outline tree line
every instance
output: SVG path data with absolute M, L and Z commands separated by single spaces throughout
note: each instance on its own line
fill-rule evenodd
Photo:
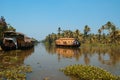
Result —
M 108 44 L 114 44 L 112 43 L 116 44 L 120 44 L 120 31 L 112 22 L 108 21 L 107 23 L 101 26 L 98 30 L 96 34 L 92 33 L 89 32 L 91 32 L 91 28 L 87 25 L 84 26 L 84 30 L 82 34 L 81 31 L 78 29 L 74 30 L 76 31 L 68 30 L 62 30 L 61 27 L 58 27 L 58 33 L 52 33 L 47 35 L 44 41 L 45 42 L 50 43 L 54 43 L 56 39 L 63 38 L 75 38 L 81 42 L 82 43 L 89 43 L 87 44 L 91 43 L 95 43 Z M 108 32 L 109 33 L 105 33 L 104 30 L 107 30 Z
M 56 39 L 61 38 L 75 38 L 81 42 L 82 43 L 97 43 L 108 44 L 112 43 L 116 44 L 120 44 L 120 29 L 117 28 L 112 22 L 108 21 L 107 23 L 101 26 L 98 30 L 96 34 L 92 33 L 89 32 L 91 32 L 91 28 L 87 25 L 84 26 L 83 34 L 79 29 L 74 30 L 76 31 L 68 30 L 62 30 L 61 27 L 58 27 L 58 33 L 52 33 L 47 35 L 44 41 L 45 42 L 50 43 L 54 43 Z M 6 31 L 16 31 L 16 29 L 12 26 L 6 22 L 5 18 L 2 16 L 1 15 L 0 22 L 0 41 L 2 40 L 2 36 L 5 30 Z M 108 32 L 107 34 L 103 32 L 105 31 L 103 30 L 107 30 Z
M 2 44 L 3 34 L 5 31 L 12 31 L 16 32 L 16 29 L 8 23 L 6 21 L 3 15 L 2 17 L 1 15 L 0 20 L 0 46 Z M 31 38 L 34 42 L 38 42 L 35 38 Z
M 0 43 L 1 45 L 2 41 L 4 31 L 16 31 L 16 29 L 12 26 L 6 22 L 5 18 L 2 16 L 0 18 Z
M 2 35 L 4 31 L 16 31 L 16 29 L 12 26 L 6 22 L 5 18 L 2 16 L 1 15 L 0 22 L 0 40 L 2 37 Z

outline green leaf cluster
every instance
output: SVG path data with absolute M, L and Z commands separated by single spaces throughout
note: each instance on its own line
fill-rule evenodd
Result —
M 84 65 L 76 64 L 78 65 L 74 64 L 76 65 L 71 65 L 64 68 L 60 69 L 60 71 L 64 72 L 65 75 L 69 76 L 73 77 L 72 76 L 80 79 L 81 80 L 119 80 L 120 78 L 119 76 L 116 76 L 105 70 L 101 68 L 89 65 Z

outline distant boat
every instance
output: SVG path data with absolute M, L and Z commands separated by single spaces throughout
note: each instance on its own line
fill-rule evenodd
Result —
M 77 39 L 73 38 L 60 38 L 56 40 L 55 43 L 56 46 L 65 47 L 79 47 L 80 45 L 80 43 Z

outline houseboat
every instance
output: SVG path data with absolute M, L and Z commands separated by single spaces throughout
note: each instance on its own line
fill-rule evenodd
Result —
M 60 38 L 55 41 L 55 45 L 61 47 L 79 47 L 80 45 L 80 43 L 77 39 L 73 38 Z
M 34 45 L 32 39 L 26 36 L 22 33 L 11 31 L 5 31 L 3 34 L 3 38 L 1 48 L 4 50 L 9 50 L 22 49 L 28 49 L 33 47 Z

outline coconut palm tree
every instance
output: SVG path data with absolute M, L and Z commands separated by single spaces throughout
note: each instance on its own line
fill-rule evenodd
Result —
M 63 37 L 68 37 L 68 31 L 64 30 L 63 31 Z
M 80 32 L 77 28 L 73 33 L 74 38 L 78 39 L 80 35 Z
M 7 28 L 7 24 L 4 17 L 2 15 L 0 19 L 0 26 L 1 24 L 0 28 L 1 26 L 4 32 Z
M 87 36 L 89 31 L 90 31 L 90 27 L 87 25 L 85 25 L 84 32 L 84 34 L 85 38 Z
M 16 31 L 16 29 L 12 26 L 9 24 L 8 25 L 7 31 Z
M 115 30 L 114 33 L 112 33 L 110 34 L 110 38 L 112 38 L 112 41 L 116 43 L 119 43 L 120 45 L 120 30 Z
M 7 24 L 4 17 L 2 16 L 1 15 L 0 22 L 0 46 L 2 44 L 2 40 L 3 32 L 6 31 L 7 27 Z
M 115 42 L 115 35 L 116 27 L 112 22 L 108 21 L 104 26 L 104 30 L 105 29 L 109 31 L 109 34 L 113 34 L 111 38 L 112 38 L 112 42 Z
M 86 37 L 87 38 L 89 37 L 88 34 L 89 30 L 90 32 L 90 27 L 87 25 L 85 25 L 84 30 L 84 34 L 83 39 L 85 43 L 86 41 Z M 91 39 L 87 39 L 88 40 L 89 40 Z
M 100 29 L 98 29 L 99 36 L 98 39 L 100 42 L 101 34 L 102 30 Z
M 60 32 L 62 31 L 60 27 L 58 29 L 58 38 L 60 38 Z
M 68 30 L 68 36 L 69 38 L 73 38 L 73 32 L 70 30 Z
M 109 21 L 104 25 L 109 31 L 110 32 L 114 32 L 116 30 L 116 26 L 111 22 Z

